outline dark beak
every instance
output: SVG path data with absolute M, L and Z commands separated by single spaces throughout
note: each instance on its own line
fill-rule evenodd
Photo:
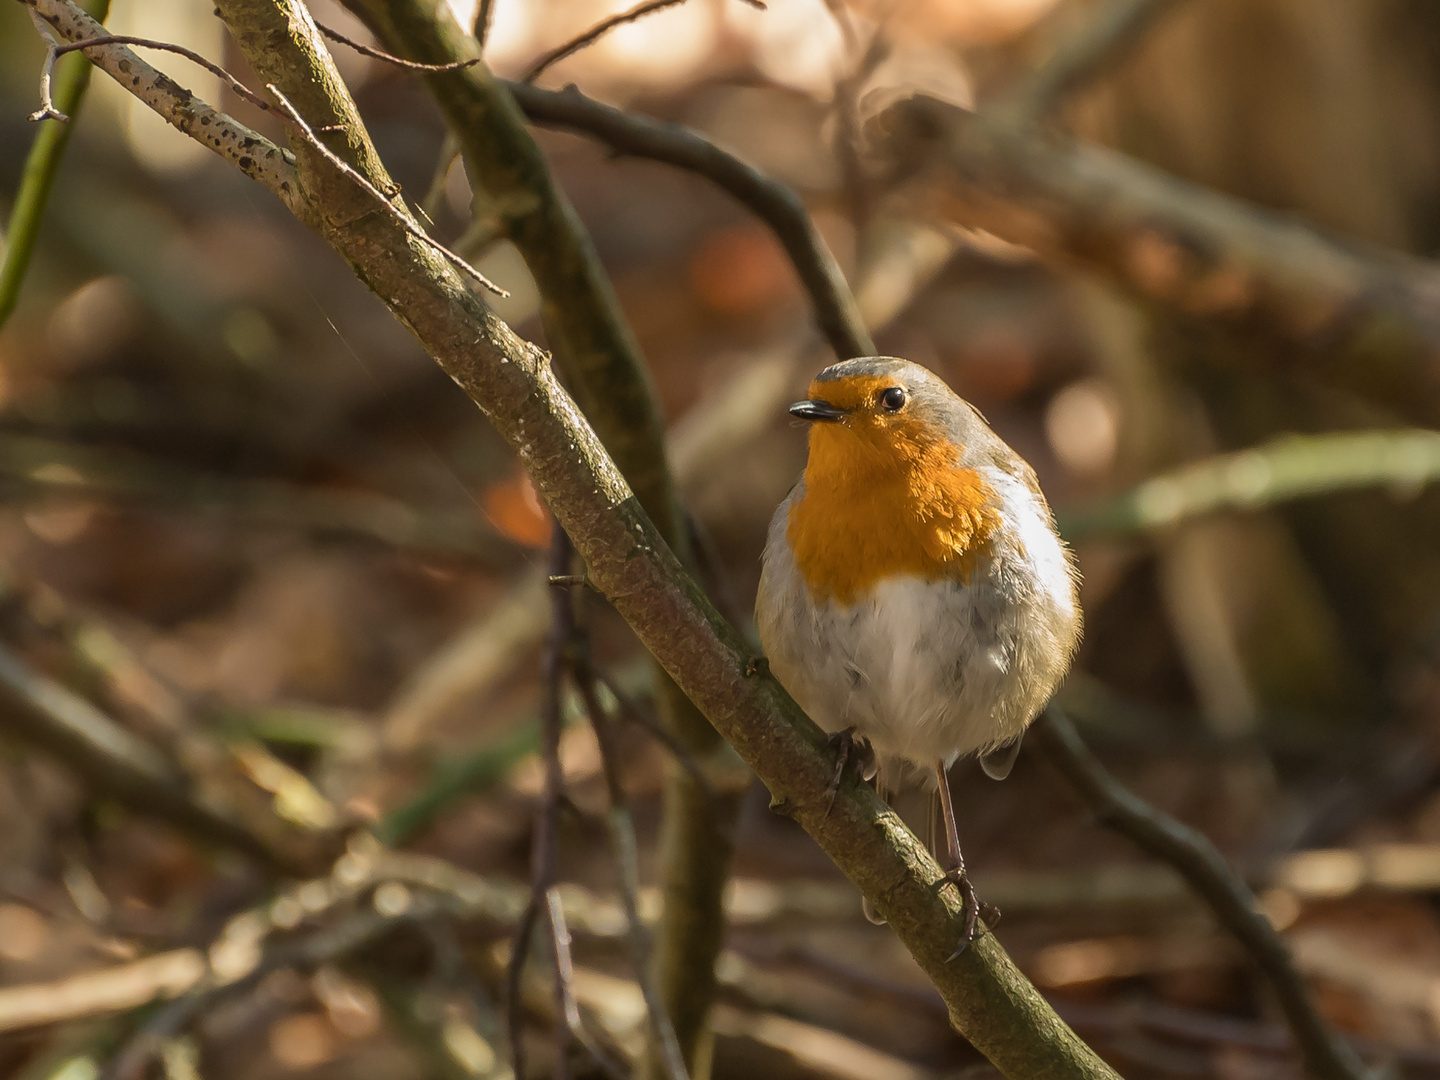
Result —
M 813 399 L 798 402 L 790 405 L 788 410 L 791 415 L 809 421 L 821 421 L 832 422 L 841 420 L 847 415 L 845 410 L 839 408 L 823 400 Z

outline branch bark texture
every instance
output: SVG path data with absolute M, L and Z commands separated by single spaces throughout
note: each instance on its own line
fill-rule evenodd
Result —
M 555 181 L 510 95 L 478 64 L 468 69 L 431 73 L 426 79 L 458 140 L 480 197 L 478 204 L 494 213 L 499 231 L 515 243 L 540 288 L 542 318 L 558 364 L 576 398 L 666 542 L 687 564 L 691 561 L 687 531 L 664 454 L 664 427 L 649 373 L 583 225 Z M 723 889 L 728 873 L 730 844 L 725 817 L 685 771 L 672 766 L 666 787 L 662 855 L 666 907 L 655 950 L 656 979 L 690 1065 L 699 1057 L 707 1014 L 715 992 L 713 969 L 724 936 Z M 374 30 L 390 51 L 418 62 L 446 64 L 475 57 L 476 44 L 438 0 L 348 0 L 348 6 Z M 725 745 L 698 709 L 661 675 L 659 696 L 667 724 L 696 758 L 724 758 Z M 269 54 L 255 55 L 242 39 L 241 45 L 257 70 L 289 97 L 286 65 Z M 651 1055 L 650 1074 L 659 1076 L 658 1059 Z M 313 127 L 325 119 L 306 115 Z
M 305 215 L 488 416 L 525 462 L 542 494 L 586 561 L 591 580 L 635 629 L 649 650 L 769 787 L 777 805 L 796 818 L 881 912 L 940 990 L 956 1027 L 1011 1078 L 1070 1077 L 1112 1080 L 1116 1075 L 1065 1025 L 987 933 L 952 963 L 963 913 L 936 862 L 889 808 L 866 785 L 846 784 L 830 813 L 827 790 L 834 766 L 823 735 L 770 676 L 755 672 L 746 642 L 718 615 L 667 546 L 575 404 L 559 385 L 543 352 L 519 338 L 488 310 L 442 257 L 416 240 L 386 213 L 348 213 L 355 185 L 316 154 L 297 153 L 303 193 L 317 208 Z M 339 124 L 332 146 L 382 191 L 390 189 L 349 100 L 324 57 L 314 25 L 295 0 L 220 0 L 220 11 L 254 67 L 283 90 L 313 125 Z

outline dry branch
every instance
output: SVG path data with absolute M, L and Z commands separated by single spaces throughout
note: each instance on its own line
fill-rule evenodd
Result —
M 686 0 L 643 0 L 643 2 L 626 11 L 604 19 L 579 35 L 541 57 L 527 70 L 522 80 L 526 84 L 534 83 L 543 72 L 562 60 L 590 46 L 613 29 L 686 2 Z M 753 6 L 763 10 L 765 6 L 764 0 L 743 0 Z
M 619 109 L 588 98 L 572 85 L 556 93 L 513 81 L 505 85 L 529 120 L 538 126 L 582 133 L 602 141 L 614 152 L 664 163 L 699 175 L 719 186 L 757 216 L 769 227 L 786 251 L 814 305 L 817 322 L 839 359 L 875 354 L 875 347 L 839 268 L 796 193 L 732 155 L 689 128 Z
M 663 424 L 648 369 L 577 214 L 554 180 L 515 103 L 481 64 L 463 71 L 434 72 L 425 77 L 462 149 L 481 204 L 493 208 L 497 231 L 511 239 L 525 259 L 540 290 L 542 319 L 557 362 L 577 401 L 666 542 L 686 565 L 691 563 L 688 534 L 665 456 Z M 723 891 L 730 845 L 723 818 L 683 770 L 672 767 L 667 782 L 661 861 L 666 877 L 667 914 L 655 950 L 658 980 L 683 1047 L 692 1063 L 705 1034 L 705 1017 L 714 994 L 713 965 L 723 937 Z M 348 0 L 348 5 L 392 52 L 425 63 L 451 63 L 477 55 L 477 44 L 455 22 L 448 6 L 435 0 Z M 661 675 L 659 699 L 666 723 L 700 761 L 728 759 L 723 741 L 692 703 Z
M 778 806 L 793 814 L 878 908 L 940 990 L 956 1026 L 1011 1077 L 1114 1077 L 1113 1073 L 1068 1029 L 1011 963 L 991 934 L 981 938 L 955 963 L 948 962 L 958 940 L 961 911 L 932 857 L 867 787 L 847 785 L 829 814 L 827 788 L 834 768 L 823 736 L 770 677 L 755 673 L 749 648 L 719 617 L 666 546 L 588 424 L 556 381 L 544 353 L 518 338 L 483 306 L 442 258 L 417 242 L 395 222 L 355 198 L 356 187 L 322 156 L 305 147 L 296 150 L 306 198 L 314 205 L 301 211 L 478 404 L 525 461 L 535 482 L 587 563 L 590 578 L 634 628 L 657 659 L 770 787 Z M 331 148 L 382 191 L 391 185 L 304 9 L 284 0 L 222 0 L 221 13 L 251 64 L 278 86 L 317 127 L 330 128 Z
M 1179 179 L 1111 151 L 1085 146 L 921 96 L 891 106 L 870 127 L 876 142 L 900 170 L 928 168 L 940 215 L 968 227 L 983 229 L 1058 263 L 1085 266 L 1144 298 L 1177 311 L 1248 331 L 1301 357 L 1343 364 L 1335 373 L 1397 402 L 1409 415 L 1440 418 L 1440 271 L 1434 264 L 1331 235 L 1302 222 Z
M 1256 898 L 1205 837 L 1140 800 L 1111 777 L 1085 747 L 1069 720 L 1052 706 L 1037 726 L 1052 760 L 1102 822 L 1154 856 L 1172 865 L 1207 903 L 1219 922 L 1239 940 L 1270 982 L 1301 1051 L 1308 1072 L 1321 1080 L 1365 1080 L 1367 1072 L 1352 1048 L 1336 1035 L 1322 1019 L 1283 939 L 1259 910 Z
M 293 156 L 226 114 L 210 106 L 119 43 L 93 45 L 83 50 L 86 57 L 178 130 L 218 154 L 278 196 L 293 213 L 304 212 L 306 205 L 296 185 Z M 23 0 L 63 43 L 108 37 L 103 26 L 75 5 L 57 0 Z

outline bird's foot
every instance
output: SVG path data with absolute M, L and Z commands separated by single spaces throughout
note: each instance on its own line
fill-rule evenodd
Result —
M 947 961 L 953 961 L 963 955 L 971 943 L 983 933 L 987 925 L 992 926 L 1000 920 L 1001 912 L 996 906 L 980 901 L 963 865 L 947 870 L 941 882 L 955 885 L 961 896 L 963 904 L 963 921 L 961 943 Z M 980 922 L 983 915 L 984 925 Z
M 859 768 L 862 778 L 867 778 L 874 774 L 875 755 L 870 743 L 862 736 L 856 736 L 854 726 L 830 734 L 827 741 L 836 751 L 836 764 L 834 776 L 828 789 L 827 818 L 833 809 L 847 766 L 853 761 Z

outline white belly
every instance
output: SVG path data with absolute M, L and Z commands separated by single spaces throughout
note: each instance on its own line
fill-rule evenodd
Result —
M 995 556 L 966 583 L 893 576 L 880 582 L 854 604 L 814 603 L 784 539 L 789 500 L 777 511 L 764 557 L 757 624 L 772 671 L 807 713 L 827 731 L 853 727 L 868 739 L 882 760 L 899 759 L 926 768 L 1018 738 L 1052 694 L 1068 665 L 1078 619 L 1068 561 L 1061 545 L 1037 509 L 1035 523 L 1021 522 L 1011 544 L 997 544 Z

